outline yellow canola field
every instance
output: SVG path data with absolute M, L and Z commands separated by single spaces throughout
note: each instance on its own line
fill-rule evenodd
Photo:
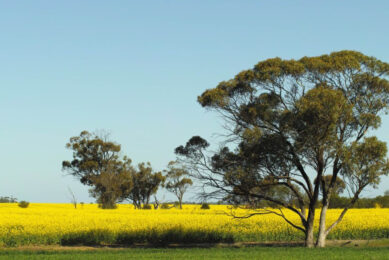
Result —
M 33 244 L 122 244 L 145 243 L 181 243 L 259 241 L 286 241 L 299 240 L 303 239 L 303 234 L 286 223 L 280 217 L 273 215 L 264 215 L 256 216 L 246 219 L 235 219 L 227 214 L 231 212 L 228 206 L 218 205 L 211 205 L 211 210 L 202 210 L 199 205 L 184 205 L 182 210 L 177 209 L 137 210 L 133 209 L 132 205 L 119 205 L 118 209 L 112 210 L 101 210 L 94 204 L 86 204 L 75 209 L 71 204 L 43 204 L 33 203 L 26 209 L 20 208 L 15 204 L 0 204 L 0 246 L 11 246 Z M 389 238 L 389 209 L 350 209 L 344 219 L 330 235 L 328 239 L 370 239 Z M 328 211 L 328 224 L 334 222 L 341 210 L 333 209 Z M 298 225 L 300 220 L 293 213 L 285 211 L 286 216 Z M 242 215 L 248 212 L 239 209 L 235 214 Z

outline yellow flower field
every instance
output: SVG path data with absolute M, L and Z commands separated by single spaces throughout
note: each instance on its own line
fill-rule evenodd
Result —
M 217 205 L 211 205 L 211 210 L 202 210 L 199 205 L 184 205 L 182 209 L 134 210 L 132 205 L 119 205 L 119 209 L 111 210 L 101 210 L 94 204 L 86 204 L 75 209 L 71 204 L 41 204 L 33 203 L 26 209 L 20 208 L 15 204 L 0 204 L 0 246 L 11 246 L 33 244 L 115 244 L 152 243 L 184 243 L 250 241 L 284 241 L 301 240 L 303 237 L 301 232 L 294 229 L 285 223 L 280 217 L 272 215 L 255 216 L 247 219 L 234 219 L 226 214 L 231 211 L 227 206 Z M 389 237 L 389 209 L 351 209 L 346 215 L 344 219 L 332 232 L 328 239 L 376 239 Z M 328 223 L 332 222 L 340 214 L 340 210 L 328 210 Z M 299 223 L 297 218 L 291 213 L 285 212 L 295 223 Z M 244 210 L 239 210 L 237 214 L 244 214 Z

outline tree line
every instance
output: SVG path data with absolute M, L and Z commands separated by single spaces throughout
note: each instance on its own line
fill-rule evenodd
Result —
M 169 191 L 175 194 L 179 202 L 180 208 L 182 208 L 183 195 L 192 184 L 192 180 L 188 177 L 189 173 L 184 167 L 180 167 L 177 162 L 170 162 L 164 176 L 161 171 L 154 171 L 150 163 L 140 163 L 134 166 L 130 158 L 120 156 L 121 146 L 118 144 L 109 140 L 107 136 L 101 136 L 95 133 L 91 133 L 87 131 L 82 131 L 79 136 L 71 137 L 66 147 L 74 152 L 72 161 L 62 161 L 62 168 L 71 175 L 79 179 L 81 183 L 90 187 L 89 192 L 91 196 L 95 198 L 100 207 L 104 209 L 115 209 L 118 202 L 131 201 L 136 209 L 149 206 L 151 196 L 156 194 L 160 186 L 164 187 Z
M 356 201 L 352 207 L 353 208 L 389 208 L 389 193 L 387 190 L 383 196 L 379 196 L 372 198 L 360 198 Z M 343 208 L 351 203 L 351 198 L 342 196 L 333 196 L 333 197 L 329 205 L 329 208 Z

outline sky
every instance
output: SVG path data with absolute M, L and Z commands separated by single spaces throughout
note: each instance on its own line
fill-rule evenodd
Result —
M 174 148 L 185 143 L 192 135 L 201 135 L 212 142 L 222 130 L 222 121 L 217 115 L 202 108 L 195 100 L 202 92 L 267 58 L 278 57 L 286 59 L 320 55 L 345 49 L 356 50 L 389 63 L 388 1 L 231 1 L 227 0 L 199 1 L 183 0 L 137 1 L 37 1 L 0 1 L 0 196 L 11 196 L 33 202 L 70 202 L 69 187 L 80 201 L 91 202 L 87 188 L 61 170 L 62 160 L 72 160 L 72 153 L 64 147 L 70 137 L 78 135 L 82 130 L 94 131 L 104 129 L 111 133 L 111 138 L 122 145 L 122 153 L 130 157 L 134 163 L 149 161 L 156 170 L 163 170 L 168 162 L 175 159 Z M 382 140 L 389 142 L 389 115 L 382 118 L 382 127 L 374 133 Z M 384 178 L 378 189 L 368 188 L 363 195 L 369 197 L 379 195 L 389 188 L 389 178 Z M 172 195 L 160 194 L 162 199 L 170 199 Z

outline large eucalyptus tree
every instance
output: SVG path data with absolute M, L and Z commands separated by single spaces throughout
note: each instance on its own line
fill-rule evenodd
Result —
M 261 61 L 251 69 L 240 72 L 233 79 L 221 82 L 216 88 L 206 90 L 197 100 L 204 107 L 218 112 L 225 121 L 225 125 L 228 132 L 224 145 L 216 152 L 209 152 L 207 141 L 198 136 L 192 137 L 185 146 L 176 147 L 176 151 L 181 161 L 191 167 L 192 175 L 202 181 L 208 188 L 204 190 L 206 196 L 226 198 L 238 204 L 246 202 L 265 201 L 276 205 L 279 209 L 263 209 L 252 214 L 275 214 L 285 219 L 290 225 L 304 233 L 306 247 L 324 247 L 327 235 L 342 219 L 348 210 L 358 199 L 364 188 L 378 185 L 381 175 L 388 175 L 387 144 L 368 134 L 370 129 L 377 129 L 380 125 L 380 116 L 388 108 L 389 88 L 389 64 L 355 51 L 341 51 L 317 57 L 305 57 L 298 60 L 284 60 L 277 58 Z M 340 178 L 344 182 L 352 198 L 350 204 L 346 206 L 333 223 L 326 224 L 326 214 L 330 200 Z M 314 227 L 317 207 L 320 207 L 320 221 L 318 235 L 315 242 Z M 295 213 L 300 219 L 299 223 L 293 222 L 284 213 L 285 209 Z

